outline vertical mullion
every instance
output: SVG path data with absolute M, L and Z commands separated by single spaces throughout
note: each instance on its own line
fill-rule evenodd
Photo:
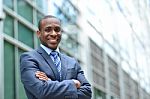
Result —
M 3 20 L 0 20 L 0 49 L 1 47 L 0 54 L 0 99 L 4 99 L 4 44 L 3 31 Z M 3 13 L 3 5 L 2 7 L 3 3 L 3 0 L 0 0 L 0 18 Z
M 36 18 L 37 14 L 35 7 L 33 7 L 33 23 L 36 27 L 37 24 L 36 19 L 37 21 L 37 16 Z M 34 31 L 34 37 L 33 35 L 34 39 L 34 48 L 37 48 L 38 46 L 38 42 L 36 34 L 36 31 Z M 36 6 L 36 1 L 34 1 L 34 5 Z
M 14 51 L 15 55 L 14 53 L 15 57 L 14 56 L 15 60 L 14 58 L 15 64 L 15 70 L 14 68 L 15 72 L 14 70 L 15 76 L 15 83 L 14 81 L 15 85 L 15 90 L 14 88 L 15 95 L 15 99 L 19 99 L 19 89 L 18 85 L 19 81 L 18 76 L 18 48 L 14 46 L 15 48 L 14 47 L 15 51 L 14 49 L 15 53 Z M 15 17 L 14 20 L 14 38 L 18 40 L 18 21 Z M 17 14 L 17 0 L 13 0 L 14 2 L 14 10 Z
M 19 67 L 18 64 L 19 66 L 18 62 L 19 58 L 18 57 L 18 49 L 19 48 L 15 47 L 15 99 L 19 99 L 19 85 L 18 87 L 19 83 Z

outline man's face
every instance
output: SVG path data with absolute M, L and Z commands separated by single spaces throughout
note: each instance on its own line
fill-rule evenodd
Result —
M 53 50 L 55 50 L 57 47 L 61 39 L 61 24 L 59 20 L 55 18 L 45 18 L 47 19 L 43 19 L 41 22 L 41 30 L 39 31 L 37 31 L 37 35 L 39 38 L 42 44 Z

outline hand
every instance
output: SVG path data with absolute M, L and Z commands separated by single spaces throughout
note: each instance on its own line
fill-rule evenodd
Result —
M 76 88 L 80 88 L 81 86 L 81 84 L 78 80 L 72 79 L 74 82 L 76 86 Z
M 46 81 L 51 79 L 49 78 L 48 78 L 46 74 L 44 72 L 38 71 L 35 73 L 35 75 L 38 79 Z

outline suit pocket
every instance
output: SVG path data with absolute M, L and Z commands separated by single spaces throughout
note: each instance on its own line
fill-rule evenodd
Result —
M 67 72 L 66 79 L 76 79 L 77 77 L 77 71 L 73 68 L 69 69 L 67 69 Z

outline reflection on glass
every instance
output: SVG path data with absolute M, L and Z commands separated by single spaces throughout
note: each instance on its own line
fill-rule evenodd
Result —
M 36 15 L 37 19 L 36 24 L 38 27 L 38 23 L 41 18 L 43 18 L 44 15 L 37 11 L 37 17 Z
M 33 35 L 33 31 L 28 28 L 22 24 L 20 23 L 18 23 L 18 39 L 29 46 L 33 48 L 34 46 L 34 40 Z
M 9 36 L 14 37 L 14 20 L 11 16 L 7 15 L 6 16 L 6 17 L 4 21 L 4 33 L 8 34 Z M 9 28 L 9 29 L 8 30 L 8 28 Z
M 15 68 L 15 58 L 14 60 L 15 55 L 14 50 L 14 46 L 8 42 L 6 41 L 4 41 L 4 84 L 5 82 L 4 86 L 5 84 L 4 89 L 4 95 L 5 99 L 16 99 L 15 96 L 15 85 L 14 87 L 15 83 L 15 70 L 14 72 Z
M 24 0 L 17 0 L 17 8 L 18 14 L 19 14 L 26 19 L 32 23 L 33 23 L 33 8 Z
M 13 5 L 13 0 L 3 0 L 4 5 L 5 5 L 11 9 L 13 10 L 14 6 Z

